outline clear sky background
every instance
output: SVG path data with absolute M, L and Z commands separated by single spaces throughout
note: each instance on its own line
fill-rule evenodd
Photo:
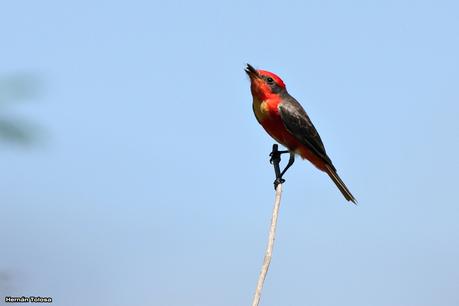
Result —
M 36 141 L 29 145 L 0 144 L 0 295 L 37 295 L 54 297 L 54 305 L 249 306 L 264 254 L 273 200 L 273 170 L 267 159 L 273 143 L 253 117 L 248 79 L 243 70 L 246 63 L 281 75 L 290 93 L 302 103 L 315 124 L 338 171 L 359 202 L 357 207 L 346 202 L 328 177 L 307 162 L 298 161 L 286 176 L 274 255 L 260 305 L 379 306 L 459 306 L 459 202 L 458 198 L 459 142 L 459 5 L 457 1 L 28 1 L 3 1 L 0 7 L 1 77 L 29 74 L 40 78 L 40 93 L 24 102 L 2 106 L 3 114 L 31 122 L 40 129 Z

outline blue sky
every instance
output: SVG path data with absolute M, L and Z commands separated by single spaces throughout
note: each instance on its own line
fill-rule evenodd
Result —
M 459 4 L 455 1 L 163 1 L 5 1 L 0 8 L 1 77 L 27 73 L 39 77 L 42 93 L 25 103 L 5 106 L 1 110 L 39 125 L 41 137 L 34 146 L 1 145 L 1 210 L 0 295 L 51 295 L 55 305 L 123 305 L 186 306 L 249 305 L 263 257 L 273 198 L 273 171 L 267 160 L 273 142 L 265 133 L 252 115 L 249 82 L 243 70 L 245 63 L 280 74 L 290 93 L 302 103 L 315 124 L 338 171 L 359 202 L 357 207 L 347 203 L 330 180 L 307 162 L 298 161 L 286 177 L 273 260 L 260 305 L 451 306 L 459 305 L 459 203 L 457 194 L 459 142 Z

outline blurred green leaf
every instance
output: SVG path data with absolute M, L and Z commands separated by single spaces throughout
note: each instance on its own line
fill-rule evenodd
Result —
M 30 100 L 38 95 L 39 81 L 37 77 L 29 74 L 18 74 L 13 76 L 1 77 L 0 78 L 0 141 L 19 144 L 30 144 L 35 140 L 37 133 L 37 127 L 33 127 L 30 123 L 25 122 L 16 118 L 9 117 L 6 113 L 6 109 L 5 105 L 8 103 L 14 103 L 26 100 Z
M 22 74 L 13 76 L 0 78 L 0 104 L 3 104 L 7 102 L 15 102 L 27 100 L 31 99 L 37 96 L 39 89 L 39 82 L 38 78 L 32 75 L 26 74 Z
M 30 144 L 34 139 L 36 135 L 33 128 L 29 125 L 16 119 L 12 119 L 0 118 L 0 139 L 11 142 L 26 144 Z

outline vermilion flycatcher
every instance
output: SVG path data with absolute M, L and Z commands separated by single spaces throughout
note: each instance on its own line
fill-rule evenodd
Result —
M 258 121 L 273 139 L 288 148 L 291 157 L 288 165 L 282 173 L 281 177 L 292 163 L 293 164 L 295 154 L 299 154 L 304 159 L 308 160 L 319 169 L 327 173 L 347 200 L 356 203 L 356 200 L 339 176 L 331 160 L 328 156 L 322 141 L 318 133 L 306 112 L 300 104 L 287 91 L 284 83 L 276 74 L 262 70 L 257 70 L 248 63 L 245 71 L 249 75 L 251 83 L 251 90 L 253 98 L 253 111 Z

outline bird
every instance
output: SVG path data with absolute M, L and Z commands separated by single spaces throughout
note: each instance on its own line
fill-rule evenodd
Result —
M 253 99 L 252 106 L 254 114 L 258 122 L 273 139 L 287 148 L 290 155 L 289 165 L 282 171 L 281 180 L 287 169 L 293 164 L 296 154 L 309 161 L 317 168 L 327 174 L 336 185 L 346 200 L 355 203 L 356 205 L 357 201 L 338 174 L 336 169 L 326 151 L 324 145 L 320 136 L 305 110 L 297 100 L 289 94 L 284 83 L 280 77 L 273 73 L 265 70 L 258 70 L 249 64 L 247 64 L 245 71 L 249 77 L 251 83 L 250 88 Z

